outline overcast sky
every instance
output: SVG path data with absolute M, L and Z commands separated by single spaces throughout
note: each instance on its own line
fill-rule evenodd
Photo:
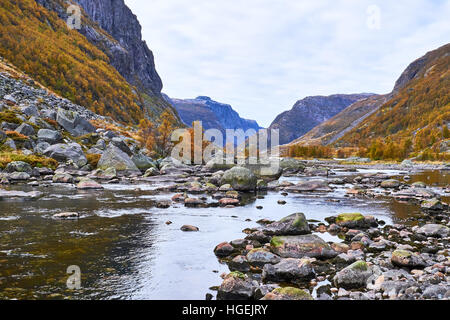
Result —
M 165 93 L 174 98 L 193 98 L 200 95 L 209 96 L 215 100 L 232 105 L 243 117 L 257 120 L 261 126 L 268 126 L 278 114 L 291 108 L 296 101 L 307 96 L 365 92 L 386 93 L 391 91 L 396 80 L 409 63 L 427 52 L 450 42 L 450 0 L 400 0 L 394 1 L 336 0 L 124 0 L 138 17 L 143 28 L 143 37 L 154 54 L 157 70 L 163 81 Z

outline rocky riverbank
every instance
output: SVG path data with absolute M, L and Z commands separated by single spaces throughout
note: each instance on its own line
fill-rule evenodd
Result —
M 323 223 L 307 219 L 309 214 L 295 213 L 279 221 L 259 220 L 260 228 L 242 230 L 246 237 L 219 244 L 214 250 L 220 261 L 227 264 L 231 273 L 222 275 L 224 281 L 218 288 L 217 299 L 312 300 L 347 300 L 371 300 L 394 299 L 409 300 L 432 299 L 446 299 L 450 298 L 449 221 L 449 205 L 440 201 L 441 197 L 447 195 L 449 191 L 446 186 L 431 188 L 423 182 L 408 183 L 410 173 L 416 169 L 409 165 L 407 171 L 401 166 L 390 165 L 390 169 L 404 170 L 402 180 L 392 179 L 391 175 L 370 173 L 350 178 L 333 177 L 342 167 L 331 169 L 323 164 L 305 168 L 293 175 L 304 177 L 313 172 L 314 176 L 328 176 L 323 179 L 302 179 L 297 183 L 279 183 L 277 188 L 283 193 L 333 192 L 339 186 L 344 186 L 346 197 L 373 198 L 393 198 L 397 201 L 412 203 L 420 208 L 421 213 L 417 216 L 408 218 L 409 224 L 386 225 L 385 221 L 357 213 L 344 213 L 326 218 Z M 335 237 L 333 242 L 327 242 L 322 239 L 323 235 Z M 445 176 L 446 171 L 440 173 Z

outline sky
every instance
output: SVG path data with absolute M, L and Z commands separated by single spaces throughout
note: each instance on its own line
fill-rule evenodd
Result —
M 428 52 L 450 42 L 450 0 L 400 0 L 394 1 L 358 0 L 169 0 L 124 0 L 137 16 L 142 26 L 143 37 L 154 54 L 156 67 L 164 85 L 163 92 L 174 98 L 193 98 L 203 95 L 220 102 L 229 104 L 245 118 L 257 120 L 261 126 L 268 127 L 279 113 L 291 109 L 295 102 L 307 96 L 368 92 L 384 94 L 390 92 L 399 76 L 410 63 Z

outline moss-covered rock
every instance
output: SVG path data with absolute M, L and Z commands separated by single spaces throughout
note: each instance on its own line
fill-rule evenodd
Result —
M 300 235 L 298 236 L 282 236 L 274 237 L 271 242 L 271 251 L 283 258 L 296 258 L 298 259 L 306 257 L 325 259 L 334 258 L 338 253 L 333 250 L 328 243 L 316 235 Z
M 424 268 L 427 266 L 425 260 L 419 255 L 410 251 L 406 250 L 396 250 L 392 253 L 391 260 L 392 264 L 399 267 L 404 267 L 412 269 L 415 268 Z
M 248 169 L 241 167 L 234 167 L 224 173 L 221 180 L 221 184 L 230 184 L 234 190 L 243 191 L 252 191 L 256 189 L 257 183 L 257 179 L 255 175 Z
M 367 284 L 368 279 L 372 276 L 373 273 L 371 269 L 370 269 L 365 261 L 357 261 L 349 266 L 338 272 L 334 278 L 334 282 L 337 287 L 341 287 L 347 289 L 352 289 L 365 288 Z
M 307 219 L 303 213 L 295 213 L 284 218 L 279 221 L 272 223 L 266 226 L 263 230 L 264 233 L 270 235 L 303 235 L 311 233 L 308 223 Z
M 314 300 L 312 296 L 307 292 L 304 290 L 292 287 L 279 287 L 281 288 L 277 288 L 270 293 L 266 294 L 262 299 L 263 300 Z

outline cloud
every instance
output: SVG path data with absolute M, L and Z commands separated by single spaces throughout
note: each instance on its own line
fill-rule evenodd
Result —
M 218 101 L 231 104 L 243 117 L 257 120 L 262 126 L 268 126 L 279 113 L 292 107 L 295 101 L 309 95 L 364 92 L 385 93 L 391 91 L 397 78 L 409 63 L 429 51 L 449 42 L 450 26 L 450 0 L 408 0 L 391 1 L 367 0 L 319 0 L 315 1 L 297 0 L 230 0 L 226 1 L 212 0 L 125 0 L 142 24 L 144 37 L 155 56 L 157 69 L 163 80 L 164 90 L 169 96 L 179 98 L 191 98 L 200 95 L 207 95 Z M 374 5 L 380 10 L 379 29 L 368 27 L 368 7 Z

